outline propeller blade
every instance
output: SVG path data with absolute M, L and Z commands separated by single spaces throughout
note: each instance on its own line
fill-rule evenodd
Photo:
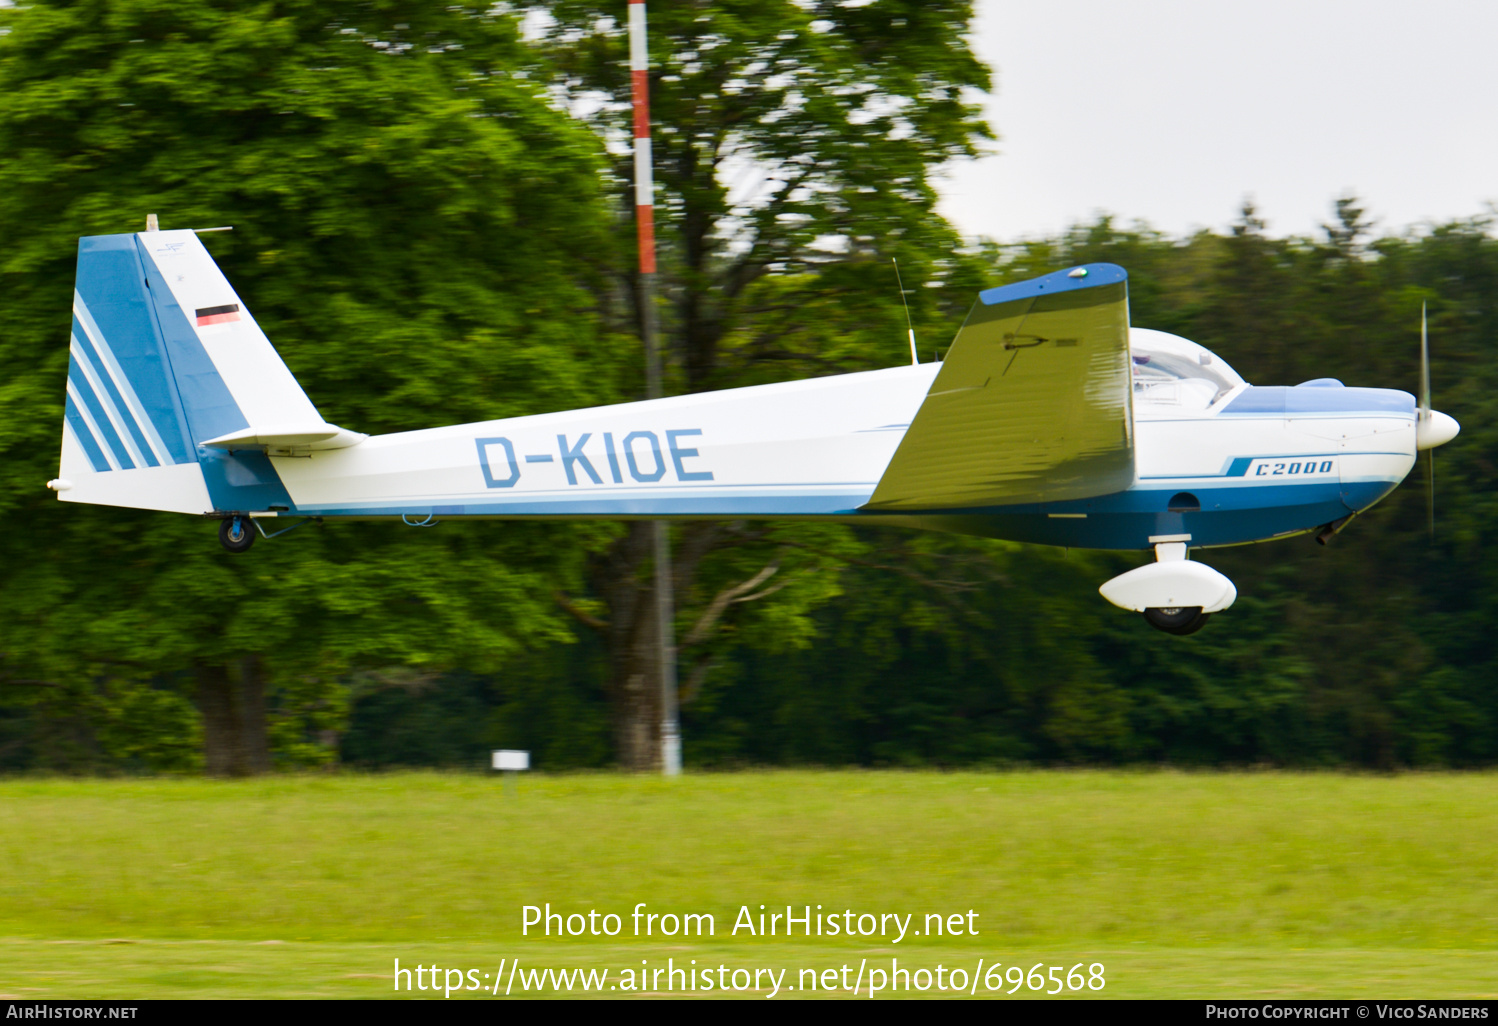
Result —
M 1428 418 L 1431 406 L 1426 304 L 1422 301 L 1421 334 L 1421 370 L 1420 393 L 1420 408 L 1422 420 Z
M 1421 327 L 1421 365 L 1419 422 L 1429 421 L 1431 414 L 1430 383 L 1427 318 L 1427 304 L 1422 300 Z M 1434 522 L 1434 448 L 1426 449 L 1427 459 L 1427 523 L 1429 539 L 1433 545 L 1435 539 Z
M 1427 471 L 1427 514 L 1429 538 L 1432 544 L 1435 540 L 1434 519 L 1435 515 L 1434 492 L 1434 449 L 1427 449 L 1426 453 Z

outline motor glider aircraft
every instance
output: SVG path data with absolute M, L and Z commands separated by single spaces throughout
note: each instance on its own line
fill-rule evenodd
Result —
M 191 229 L 80 238 L 59 478 L 48 483 L 61 500 L 192 514 L 218 519 L 221 543 L 237 553 L 286 518 L 399 519 L 416 526 L 454 518 L 783 519 L 895 525 L 1078 548 L 1153 550 L 1157 560 L 1102 584 L 1102 596 L 1166 632 L 1189 635 L 1237 598 L 1229 578 L 1188 556 L 1192 548 L 1235 545 L 1313 532 L 1324 542 L 1396 487 L 1425 450 L 1455 438 L 1458 422 L 1430 408 L 1427 368 L 1421 395 L 1322 378 L 1290 387 L 1249 385 L 1218 356 L 1182 337 L 1129 325 L 1126 271 L 1109 263 L 1086 264 L 982 292 L 943 361 L 600 407 L 371 436 L 325 422 Z

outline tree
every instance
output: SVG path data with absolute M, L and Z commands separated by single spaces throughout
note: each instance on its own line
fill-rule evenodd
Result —
M 650 12 L 650 84 L 669 376 L 679 390 L 695 391 L 884 365 L 904 358 L 900 296 L 887 259 L 898 255 L 914 294 L 911 306 L 923 325 L 954 316 L 941 287 L 958 282 L 964 311 L 974 283 L 955 234 L 935 210 L 934 173 L 948 160 L 969 155 L 989 133 L 974 99 L 989 86 L 989 73 L 966 44 L 972 10 L 968 0 L 881 0 L 872 4 L 731 0 L 654 5 Z M 678 529 L 673 567 L 678 593 L 688 596 L 676 624 L 688 672 L 687 699 L 696 687 L 691 669 L 710 666 L 716 621 L 764 617 L 797 635 L 810 628 L 805 613 L 838 591 L 826 549 L 859 549 L 849 532 L 779 527 L 752 530 L 702 523 Z M 620 761 L 634 769 L 654 766 L 658 749 L 653 637 L 649 552 L 645 524 L 627 527 L 592 563 L 593 592 L 605 615 L 582 618 L 607 638 Z M 614 187 L 622 209 L 633 210 L 628 159 L 629 76 L 621 5 L 558 0 L 541 4 L 544 43 L 564 95 L 612 145 Z M 638 310 L 619 310 L 617 325 L 636 322 Z M 623 269 L 617 296 L 635 296 Z
M 0 390 L 0 509 L 13 526 L 0 541 L 0 669 L 37 695 L 181 692 L 198 706 L 209 772 L 235 774 L 267 769 L 274 735 L 285 752 L 330 751 L 325 732 L 338 722 L 340 675 L 352 667 L 387 663 L 491 669 L 524 647 L 565 636 L 548 591 L 581 570 L 555 529 L 447 525 L 414 537 L 388 525 L 309 529 L 241 558 L 217 551 L 210 526 L 158 514 L 58 506 L 40 486 L 54 472 L 66 371 L 69 294 L 77 236 L 139 230 L 151 211 L 168 227 L 234 225 L 234 233 L 207 238 L 222 266 L 327 419 L 374 433 L 598 403 L 615 395 L 619 339 L 600 329 L 592 302 L 608 231 L 599 189 L 600 147 L 589 132 L 550 104 L 514 15 L 475 8 L 395 2 L 353 6 L 318 0 L 263 4 L 210 0 L 46 0 L 0 12 L 0 222 L 8 242 L 0 264 L 0 349 L 9 372 Z
M 1353 385 L 1416 389 L 1420 303 L 1431 305 L 1436 405 L 1462 421 L 1463 435 L 1437 452 L 1440 524 L 1434 549 L 1426 535 L 1423 468 L 1323 549 L 1300 539 L 1202 554 L 1239 584 L 1240 602 L 1193 645 L 1165 650 L 1176 654 L 1134 677 L 1133 690 L 1190 667 L 1192 650 L 1227 648 L 1222 632 L 1257 638 L 1247 650 L 1295 657 L 1262 677 L 1262 687 L 1288 697 L 1280 721 L 1255 748 L 1260 759 L 1369 765 L 1468 764 L 1492 758 L 1495 707 L 1490 690 L 1475 683 L 1494 665 L 1490 636 L 1475 626 L 1486 612 L 1490 549 L 1485 526 L 1492 476 L 1476 463 L 1490 447 L 1494 307 L 1491 290 L 1498 247 L 1487 219 L 1420 228 L 1370 241 L 1358 200 L 1340 197 L 1324 239 L 1272 238 L 1251 206 L 1226 238 L 1205 233 L 1181 242 L 1117 229 L 1105 221 L 1043 246 L 1001 250 L 1001 268 L 1108 258 L 1129 267 L 1132 323 L 1179 332 L 1212 348 L 1255 384 L 1284 384 L 1333 375 Z M 1235 678 L 1244 661 L 1213 659 L 1190 671 Z

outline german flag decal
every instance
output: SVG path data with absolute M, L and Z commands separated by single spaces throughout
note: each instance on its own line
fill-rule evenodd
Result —
M 236 321 L 240 320 L 240 308 L 238 304 L 230 304 L 226 305 L 196 309 L 196 323 L 199 327 Z

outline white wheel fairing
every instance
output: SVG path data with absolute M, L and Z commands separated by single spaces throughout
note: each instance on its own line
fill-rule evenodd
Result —
M 1203 564 L 1189 560 L 1149 563 L 1105 582 L 1099 589 L 1103 597 L 1116 606 L 1138 613 L 1151 608 L 1201 607 L 1203 613 L 1214 613 L 1230 607 L 1237 597 L 1236 588 L 1226 576 Z

